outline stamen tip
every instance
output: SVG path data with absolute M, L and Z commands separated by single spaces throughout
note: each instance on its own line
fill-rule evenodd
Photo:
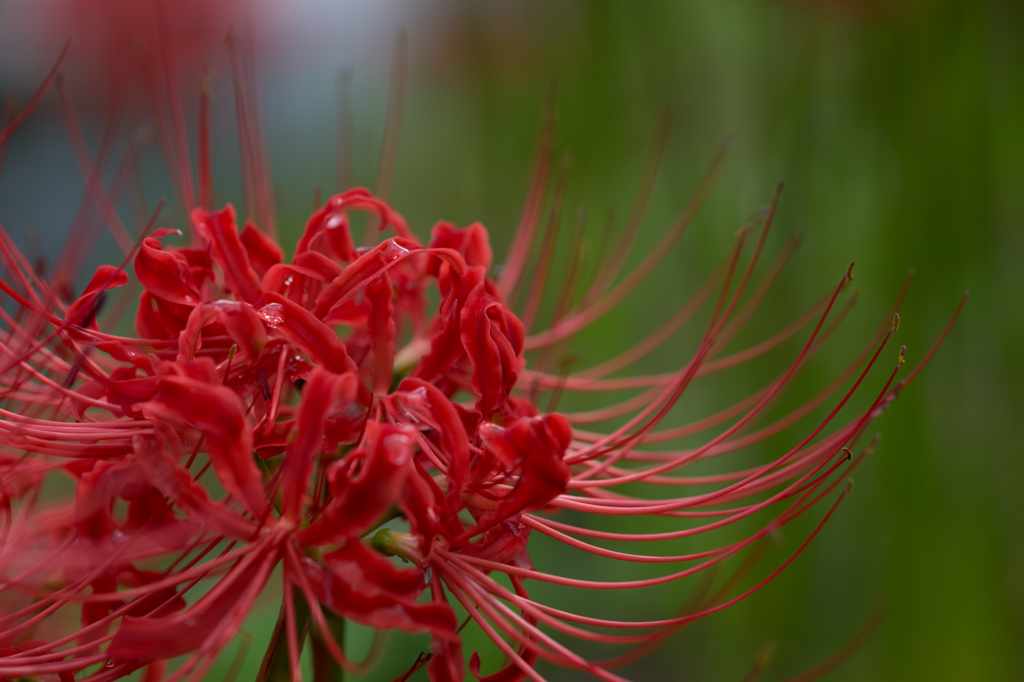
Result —
M 851 261 L 851 262 L 848 267 L 846 273 L 846 277 L 848 281 L 852 281 L 853 280 L 852 273 L 854 266 L 854 262 Z
M 901 347 L 898 358 L 898 367 L 904 365 L 905 361 L 906 346 L 905 345 Z
M 894 313 L 891 328 L 891 332 L 896 332 L 899 330 L 900 318 L 899 313 Z

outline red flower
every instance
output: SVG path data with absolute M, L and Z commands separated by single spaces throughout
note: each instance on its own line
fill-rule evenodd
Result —
M 452 597 L 511 660 L 504 669 L 484 677 L 474 653 L 467 669 L 490 682 L 535 678 L 538 657 L 614 680 L 613 670 L 688 623 L 733 604 L 765 585 L 805 547 L 746 592 L 697 590 L 693 603 L 675 616 L 637 623 L 570 613 L 531 598 L 526 580 L 601 590 L 658 585 L 696 575 L 744 551 L 757 555 L 760 540 L 821 503 L 826 507 L 813 538 L 846 493 L 846 477 L 872 445 L 852 456 L 869 427 L 930 358 L 894 386 L 904 354 L 866 408 L 840 421 L 839 413 L 860 386 L 898 326 L 887 319 L 860 357 L 820 396 L 776 421 L 754 428 L 835 327 L 826 323 L 850 278 L 848 271 L 820 304 L 769 340 L 730 355 L 718 355 L 745 323 L 778 272 L 777 266 L 748 294 L 775 205 L 767 213 L 748 263 L 739 267 L 747 229 L 724 264 L 664 328 L 622 355 L 579 372 L 553 374 L 542 369 L 578 333 L 626 297 L 680 237 L 712 184 L 720 157 L 660 246 L 620 279 L 625 253 L 612 255 L 585 288 L 577 262 L 568 265 L 567 290 L 580 289 L 582 298 L 563 293 L 547 330 L 531 330 L 553 258 L 553 240 L 544 239 L 522 321 L 511 311 L 526 268 L 548 171 L 550 131 L 545 131 L 527 208 L 501 281 L 491 279 L 492 253 L 484 226 L 436 225 L 426 247 L 385 200 L 359 188 L 334 196 L 310 218 L 289 264 L 273 237 L 250 219 L 240 231 L 234 208 L 191 207 L 191 237 L 185 246 L 165 245 L 169 230 L 143 231 L 124 256 L 134 264 L 134 281 L 121 267 L 101 266 L 80 297 L 63 298 L 0 231 L 0 246 L 9 276 L 0 285 L 17 310 L 4 307 L 0 470 L 5 517 L 0 569 L 5 607 L 0 625 L 0 676 L 73 675 L 90 668 L 89 680 L 110 680 L 149 665 L 150 679 L 159 679 L 168 658 L 187 657 L 168 679 L 199 678 L 237 632 L 277 565 L 283 566 L 283 613 L 275 639 L 294 679 L 308 622 L 337 666 L 358 670 L 331 633 L 331 619 L 347 618 L 375 628 L 430 633 L 429 673 L 433 680 L 462 680 L 466 670 Z M 695 379 L 756 358 L 813 324 L 792 364 L 759 392 L 714 416 L 683 426 L 663 427 L 663 419 Z M 679 565 L 657 577 L 621 582 L 585 580 L 533 565 L 528 550 L 535 531 L 583 552 L 624 561 Z M 772 460 L 744 470 L 701 476 L 680 475 L 681 468 L 762 442 L 825 403 L 835 408 L 802 439 Z M 681 370 L 663 375 L 611 377 L 645 356 L 709 301 L 712 314 L 691 360 Z M 603 540 L 638 543 L 709 533 L 763 513 L 771 518 L 743 540 L 675 557 L 604 548 Z M 541 414 L 537 393 L 637 391 L 637 396 L 592 412 Z M 109 334 L 109 319 L 96 320 L 104 297 L 130 282 L 141 284 L 133 338 Z M 665 532 L 603 530 L 581 515 L 678 519 L 680 528 Z M 634 648 L 605 661 L 586 661 L 549 632 Z M 355 248 L 348 213 L 369 211 L 379 230 L 394 232 L 373 247 Z M 45 479 L 70 476 L 76 494 L 53 499 L 39 495 Z M 651 446 L 710 430 L 716 432 L 697 448 L 657 450 Z M 272 206 L 261 193 L 253 212 L 273 224 Z M 45 621 L 47 632 L 64 631 L 47 642 L 28 640 Z M 194 177 L 184 155 L 174 155 L 182 182 Z M 252 169 L 254 187 L 270 187 L 263 166 Z M 212 578 L 210 591 L 190 602 L 192 587 Z M 564 521 L 548 513 L 561 508 L 581 512 Z M 441 298 L 436 312 L 426 308 L 432 286 Z M 586 425 L 611 420 L 620 425 L 599 432 Z M 401 569 L 384 555 L 397 555 L 412 564 Z M 852 376 L 855 383 L 839 398 L 835 391 Z M 511 589 L 492 575 L 506 573 Z

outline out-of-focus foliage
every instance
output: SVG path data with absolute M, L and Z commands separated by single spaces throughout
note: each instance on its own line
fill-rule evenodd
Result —
M 557 74 L 559 139 L 575 154 L 569 201 L 588 207 L 592 228 L 601 223 L 610 204 L 626 212 L 662 104 L 674 111 L 674 132 L 646 228 L 655 235 L 682 204 L 722 134 L 736 135 L 729 167 L 683 249 L 682 266 L 708 268 L 752 209 L 767 202 L 774 181 L 786 181 L 775 241 L 799 230 L 805 238 L 788 277 L 761 315 L 786 319 L 813 300 L 852 258 L 862 299 L 846 330 L 860 340 L 877 321 L 909 265 L 919 272 L 904 312 L 900 339 L 912 355 L 924 352 L 965 288 L 973 293 L 963 320 L 935 361 L 884 422 L 880 452 L 859 471 L 856 495 L 809 551 L 762 595 L 683 634 L 632 673 L 639 679 L 739 679 L 766 639 L 778 646 L 767 679 L 779 679 L 806 669 L 846 643 L 881 598 L 889 611 L 870 644 L 829 679 L 1015 679 L 1024 673 L 1020 644 L 1024 631 L 1024 510 L 1021 505 L 1024 369 L 1024 108 L 1024 7 L 1015 2 L 909 2 L 890 10 L 858 11 L 857 3 L 761 2 L 463 4 L 448 6 L 450 24 L 436 63 L 418 70 L 394 198 L 424 224 L 443 215 L 462 221 L 484 219 L 494 231 L 513 225 L 545 78 Z M 634 303 L 600 328 L 610 352 L 679 297 L 661 293 Z M 692 288 L 696 277 L 681 271 L 674 281 Z M 582 351 L 603 358 L 599 340 Z M 438 182 L 423 182 L 433 168 Z
M 691 257 L 678 262 L 708 268 L 750 210 L 767 201 L 774 181 L 786 181 L 775 239 L 798 230 L 806 238 L 779 293 L 761 315 L 787 318 L 811 301 L 852 258 L 862 299 L 846 330 L 861 339 L 882 313 L 909 265 L 919 272 L 904 312 L 900 339 L 912 355 L 923 353 L 964 289 L 972 291 L 966 314 L 935 362 L 883 422 L 880 452 L 858 472 L 856 492 L 834 523 L 776 583 L 751 601 L 682 634 L 633 673 L 639 679 L 739 679 L 765 639 L 778 645 L 767 679 L 779 679 L 809 667 L 846 643 L 880 597 L 890 606 L 883 624 L 864 650 L 828 679 L 1017 679 L 1024 674 L 1024 512 L 1019 491 L 1024 479 L 1024 360 L 1024 59 L 1024 6 L 1014 2 L 908 2 L 888 11 L 857 7 L 858 3 L 760 2 L 586 3 L 500 10 L 497 3 L 458 5 L 459 52 L 446 58 L 460 67 L 456 78 L 441 66 L 418 86 L 429 92 L 410 111 L 406 151 L 394 198 L 429 217 L 482 218 L 494 228 L 511 225 L 543 78 L 557 73 L 560 138 L 576 155 L 569 196 L 590 209 L 591 222 L 600 223 L 609 204 L 625 212 L 662 103 L 672 105 L 676 125 L 647 227 L 655 233 L 681 204 L 721 135 L 736 135 L 728 169 L 688 242 Z M 614 348 L 616 325 L 643 326 L 673 294 L 636 302 L 602 328 Z M 418 179 L 440 157 L 447 190 L 436 194 Z M 465 121 L 451 131 L 444 111 Z M 693 286 L 693 278 L 682 272 L 675 281 Z

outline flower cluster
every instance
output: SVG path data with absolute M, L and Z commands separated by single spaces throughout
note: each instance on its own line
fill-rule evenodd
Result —
M 550 176 L 551 134 L 546 123 L 525 211 L 499 276 L 485 227 L 437 223 L 424 245 L 390 204 L 363 188 L 332 196 L 310 217 L 289 261 L 275 238 L 269 176 L 242 96 L 250 217 L 241 225 L 232 206 L 213 210 L 207 139 L 201 136 L 198 192 L 171 106 L 165 147 L 189 221 L 189 235 L 148 224 L 135 238 L 123 227 L 87 151 L 84 160 L 90 200 L 127 252 L 121 266 L 100 266 L 79 296 L 70 295 L 76 253 L 50 276 L 34 267 L 1 229 L 5 302 L 0 350 L 0 479 L 4 518 L 0 549 L 0 678 L 39 676 L 111 681 L 145 667 L 150 680 L 200 679 L 235 635 L 278 566 L 283 580 L 282 613 L 261 674 L 301 679 L 299 656 L 308 632 L 331 665 L 358 672 L 335 633 L 343 618 L 383 630 L 430 633 L 431 650 L 416 661 L 435 681 L 462 680 L 467 671 L 488 682 L 538 679 L 537 658 L 617 681 L 613 668 L 634 660 L 686 624 L 745 598 L 773 578 L 792 558 L 744 591 L 737 591 L 752 563 L 744 562 L 717 589 L 706 583 L 676 616 L 632 623 L 573 613 L 530 598 L 529 580 L 604 591 L 653 586 L 704 574 L 744 551 L 756 557 L 762 540 L 821 502 L 826 506 L 813 538 L 846 493 L 846 476 L 871 446 L 852 456 L 870 426 L 918 371 L 894 385 L 899 364 L 854 416 L 837 420 L 897 327 L 891 315 L 850 367 L 814 399 L 767 425 L 756 426 L 835 327 L 837 300 L 850 279 L 848 271 L 820 303 L 773 336 L 728 356 L 719 354 L 755 311 L 789 254 L 786 250 L 757 284 L 753 281 L 778 194 L 757 229 L 745 228 L 720 268 L 661 329 L 619 356 L 580 371 L 546 371 L 575 336 L 629 295 L 681 237 L 714 181 L 719 157 L 658 247 L 622 275 L 639 212 L 588 280 L 573 259 L 547 329 L 533 330 L 555 252 L 540 218 Z M 792 363 L 760 391 L 716 414 L 680 427 L 661 423 L 694 380 L 756 358 L 810 328 Z M 659 577 L 621 582 L 587 581 L 533 566 L 529 552 L 531 534 L 544 534 L 577 551 L 628 562 L 678 565 Z M 835 408 L 786 451 L 749 469 L 695 477 L 679 473 L 692 464 L 759 444 L 827 403 Z M 607 549 L 606 541 L 641 543 L 708 533 L 766 513 L 771 517 L 747 537 L 712 549 L 673 557 Z M 711 312 L 695 353 L 681 370 L 659 375 L 621 376 L 706 306 Z M 619 392 L 640 391 L 629 399 L 589 413 L 541 413 L 535 396 L 547 392 Z M 509 659 L 506 668 L 483 676 L 478 656 L 464 661 L 456 603 Z M 561 508 L 588 517 L 675 518 L 680 528 L 667 532 L 619 532 L 559 520 L 548 512 Z M 133 337 L 101 330 L 102 304 L 124 286 L 118 305 L 137 300 Z M 630 648 L 605 661 L 586 660 L 562 642 L 562 635 Z M 709 431 L 715 433 L 697 448 L 656 450 L 658 444 Z M 352 212 L 368 213 L 370 245 L 355 246 Z M 24 116 L 0 132 L 1 149 Z M 73 110 L 60 91 L 65 114 L 73 125 Z M 587 427 L 604 421 L 618 424 L 603 431 Z M 745 265 L 743 245 L 755 242 Z

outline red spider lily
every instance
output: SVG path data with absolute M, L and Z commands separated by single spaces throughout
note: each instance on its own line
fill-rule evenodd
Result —
M 358 672 L 331 627 L 346 618 L 378 629 L 430 633 L 431 651 L 417 659 L 433 680 L 462 680 L 466 671 L 489 682 L 542 678 L 534 667 L 539 658 L 605 678 L 689 623 L 732 605 L 760 589 L 800 554 L 847 494 L 847 476 L 873 444 L 853 455 L 871 425 L 930 359 L 938 343 L 906 377 L 894 384 L 905 354 L 860 411 L 839 418 L 896 330 L 903 291 L 864 351 L 819 396 L 773 422 L 757 427 L 846 312 L 835 303 L 851 278 L 848 270 L 820 303 L 770 339 L 730 355 L 718 356 L 752 315 L 786 260 L 788 249 L 755 286 L 755 271 L 775 209 L 776 192 L 745 266 L 740 259 L 754 229 L 743 229 L 726 261 L 662 329 L 622 355 L 581 371 L 556 374 L 543 370 L 583 330 L 628 296 L 681 237 L 710 189 L 722 160 L 721 153 L 661 243 L 624 276 L 620 272 L 644 208 L 661 148 L 659 144 L 619 248 L 587 282 L 575 259 L 548 328 L 532 330 L 554 257 L 553 218 L 538 250 L 531 287 L 521 292 L 540 229 L 553 137 L 546 119 L 523 216 L 500 277 L 493 278 L 491 247 L 484 226 L 437 225 L 425 246 L 384 199 L 362 188 L 339 192 L 310 217 L 289 263 L 273 235 L 273 212 L 261 135 L 243 133 L 248 217 L 241 229 L 234 208 L 212 209 L 210 184 L 189 202 L 189 239 L 183 247 L 167 244 L 174 232 L 147 225 L 124 243 L 123 263 L 98 269 L 80 296 L 66 295 L 76 267 L 68 260 L 56 281 L 38 273 L 0 230 L 5 267 L 3 316 L 0 469 L 5 518 L 1 554 L 0 676 L 51 675 L 110 681 L 147 666 L 147 679 L 200 679 L 235 635 L 277 566 L 282 566 L 284 605 L 263 669 L 301 680 L 300 653 L 307 631 L 335 666 Z M 710 573 L 741 552 L 749 558 L 716 590 L 707 581 L 678 615 L 641 623 L 572 613 L 531 598 L 527 580 L 606 591 L 652 586 Z M 806 340 L 791 364 L 761 390 L 713 416 L 681 426 L 664 426 L 665 417 L 696 379 L 749 361 L 803 332 Z M 658 577 L 619 582 L 584 580 L 534 567 L 528 550 L 534 531 L 601 558 L 675 566 Z M 687 466 L 759 444 L 824 405 L 834 408 L 786 451 L 753 468 L 701 476 L 679 474 Z M 711 312 L 693 357 L 681 369 L 662 375 L 615 376 L 655 349 L 704 306 Z M 820 504 L 819 523 L 791 557 L 746 591 L 737 590 L 766 537 Z M 600 541 L 639 543 L 698 536 L 767 514 L 770 519 L 742 540 L 675 557 L 606 549 Z M 453 598 L 511 661 L 498 672 L 482 676 L 478 655 L 465 664 Z M 607 392 L 639 389 L 637 396 L 592 412 L 541 414 L 538 392 Z M 624 533 L 556 519 L 561 508 L 595 519 L 618 516 L 679 519 L 677 531 Z M 99 312 L 105 297 L 140 284 L 134 337 L 115 335 Z M 587 660 L 562 643 L 561 635 L 630 648 L 604 661 Z M 97 213 L 115 235 L 128 233 L 117 217 L 108 188 L 89 182 Z M 181 197 L 195 196 L 187 149 L 168 155 Z M 349 215 L 369 212 L 377 245 L 356 248 Z M 656 450 L 653 446 L 707 431 L 716 433 L 697 448 Z M 62 498 L 42 494 L 42 483 L 58 476 L 73 481 L 75 494 Z M 208 139 L 200 138 L 200 179 L 209 184 Z M 242 129 L 258 118 L 244 96 L 238 105 Z M 79 149 L 72 107 L 62 90 L 62 105 Z M 586 425 L 614 420 L 620 425 L 599 432 Z M 210 588 L 198 599 L 188 593 L 203 580 Z M 435 287 L 441 303 L 430 312 L 428 292 Z M 172 106 L 170 129 L 185 130 Z M 18 120 L 0 134 L 5 145 Z M 410 562 L 402 569 L 385 554 Z M 521 318 L 511 309 L 523 297 Z

